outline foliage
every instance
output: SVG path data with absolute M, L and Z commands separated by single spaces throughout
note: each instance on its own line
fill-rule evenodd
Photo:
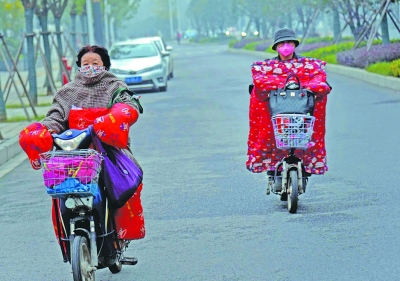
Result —
M 400 77 L 400 59 L 396 60 L 395 60 L 390 63 L 390 69 L 392 73 L 392 75 L 396 77 Z
M 114 0 L 108 0 L 108 3 L 111 8 L 110 13 L 115 19 L 115 21 L 116 25 L 120 25 L 123 24 L 126 18 L 133 18 L 136 14 L 138 10 L 141 0 L 132 0 L 128 1 Z M 169 1 L 165 1 L 163 2 L 167 2 Z
M 273 42 L 271 41 L 266 41 L 266 42 L 259 44 L 255 47 L 255 50 L 258 51 L 263 51 L 263 52 L 271 46 Z
M 297 52 L 302 53 L 311 51 L 317 49 L 326 47 L 333 44 L 330 42 L 318 42 L 320 43 L 316 43 L 306 44 L 302 46 L 297 48 Z
M 1 33 L 6 34 L 6 31 L 9 31 L 14 34 L 19 34 L 19 32 L 23 27 L 24 21 L 19 20 L 24 17 L 24 8 L 21 2 L 19 1 L 0 0 L 0 29 Z
M 14 55 L 20 45 L 22 38 L 20 35 L 21 31 L 24 27 L 25 20 L 20 20 L 24 18 L 24 8 L 21 1 L 0 0 L 0 34 L 3 35 L 9 49 L 14 59 Z M 0 56 L 0 62 L 4 59 Z
M 337 54 L 337 59 L 338 63 L 349 66 L 353 67 L 364 68 L 368 66 L 377 62 L 389 62 L 395 60 L 400 59 L 400 43 L 394 43 L 387 45 L 372 45 L 368 52 L 366 47 L 359 48 L 352 50 L 348 50 L 341 53 Z
M 252 51 L 256 50 L 256 46 L 259 45 L 261 45 L 259 44 L 263 42 L 260 41 L 254 41 L 256 42 L 251 42 L 245 45 L 243 49 L 247 50 L 251 50 Z
M 334 59 L 334 58 L 336 54 L 347 50 L 351 50 L 354 46 L 354 42 L 345 42 L 341 43 L 320 48 L 307 52 L 300 53 L 304 56 L 311 57 L 313 57 L 331 63 L 336 63 L 336 59 Z
M 199 33 L 207 36 L 211 33 L 222 33 L 230 26 L 235 25 L 238 19 L 238 14 L 236 11 L 236 7 L 234 4 L 233 0 L 191 0 L 188 6 L 186 15 L 190 18 L 192 24 Z
M 254 42 L 260 42 L 260 39 L 256 38 L 252 38 L 254 39 L 242 39 L 241 41 L 237 41 L 237 42 L 233 44 L 233 48 L 235 48 L 240 49 L 244 47 L 248 44 Z
M 73 6 L 75 10 L 74 12 L 78 15 L 80 15 L 84 12 L 86 12 L 86 0 L 74 0 L 73 2 Z
M 8 117 L 7 122 L 17 122 L 26 121 L 27 119 L 27 117 L 25 116 L 16 116 L 14 117 L 9 118 Z M 47 116 L 45 115 L 39 115 L 36 117 L 32 117 L 32 120 L 36 121 L 40 121 L 44 119 Z
M 389 62 L 377 62 L 379 63 L 372 64 L 366 67 L 366 70 L 369 72 L 387 76 L 393 76 L 393 74 L 390 67 L 391 63 Z
M 228 45 L 229 45 L 229 48 L 234 48 L 234 45 L 238 42 L 240 41 L 238 40 L 234 39 L 236 40 L 231 40 Z
M 331 37 L 315 37 L 311 38 L 307 38 L 305 42 L 305 44 L 309 44 L 325 42 L 332 42 L 333 40 L 333 38 Z

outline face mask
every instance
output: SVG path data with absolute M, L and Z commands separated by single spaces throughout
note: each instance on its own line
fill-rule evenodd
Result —
M 284 43 L 284 45 L 277 48 L 278 52 L 284 56 L 286 57 L 293 53 L 295 48 L 292 44 L 286 43 Z
M 89 78 L 94 77 L 98 75 L 102 72 L 105 71 L 105 67 L 104 66 L 86 65 L 85 65 L 80 67 L 79 72 L 85 77 Z

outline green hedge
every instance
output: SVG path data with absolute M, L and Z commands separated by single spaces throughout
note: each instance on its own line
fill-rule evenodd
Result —
M 392 61 L 390 64 L 390 69 L 392 73 L 392 75 L 396 77 L 400 77 L 400 59 L 398 60 Z
M 352 49 L 354 45 L 354 42 L 344 42 L 337 44 L 328 46 L 316 49 L 312 51 L 302 53 L 303 56 L 312 57 L 322 60 L 326 61 L 327 63 L 331 63 L 335 64 L 337 63 L 336 59 L 336 55 L 337 53 Z
M 238 40 L 233 40 L 229 42 L 229 48 L 233 48 L 233 45 L 238 42 L 240 41 Z
M 370 72 L 387 76 L 393 76 L 393 74 L 390 67 L 392 63 L 388 62 L 377 62 L 379 63 L 372 64 L 366 67 L 366 69 L 369 73 Z
M 257 42 L 253 42 L 246 44 L 244 48 L 242 49 L 254 51 L 256 50 L 256 46 L 262 43 L 262 41 L 255 41 Z

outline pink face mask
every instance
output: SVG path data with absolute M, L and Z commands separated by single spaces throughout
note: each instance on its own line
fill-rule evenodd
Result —
M 293 53 L 295 48 L 292 44 L 286 43 L 284 43 L 284 45 L 277 48 L 278 52 L 284 56 L 286 57 Z

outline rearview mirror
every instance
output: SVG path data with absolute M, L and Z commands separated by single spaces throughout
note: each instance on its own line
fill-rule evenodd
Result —
M 172 46 L 166 46 L 166 50 L 168 51 L 172 51 L 173 50 Z

